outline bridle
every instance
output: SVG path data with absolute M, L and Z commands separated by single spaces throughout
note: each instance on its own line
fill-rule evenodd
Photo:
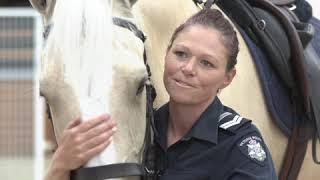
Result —
M 200 7 L 202 3 L 203 5 L 203 7 L 207 9 L 210 9 L 213 4 L 216 4 L 214 3 L 218 0 L 206 0 L 205 2 L 202 0 L 194 0 L 192 1 L 196 4 L 195 5 Z
M 150 180 L 154 178 L 158 173 L 155 169 L 155 151 L 153 145 L 153 136 L 158 134 L 155 128 L 154 122 L 153 107 L 153 103 L 156 96 L 156 92 L 154 87 L 151 83 L 151 73 L 150 68 L 147 62 L 146 50 L 144 46 L 143 56 L 148 75 L 148 78 L 145 84 L 146 92 L 146 121 L 146 128 L 143 147 L 143 159 L 141 164 L 135 163 L 123 163 L 111 164 L 103 166 L 95 167 L 90 167 L 86 168 L 82 167 L 76 170 L 70 172 L 70 180 L 85 180 L 89 179 L 96 180 L 114 178 L 133 176 L 141 176 L 145 180 Z M 143 32 L 137 28 L 135 24 L 127 20 L 116 17 L 112 17 L 113 24 L 120 27 L 125 28 L 129 30 L 144 43 L 146 38 Z M 43 33 L 43 38 L 46 39 L 50 32 L 52 25 L 48 25 Z M 47 112 L 48 116 L 52 121 L 50 110 L 47 102 Z

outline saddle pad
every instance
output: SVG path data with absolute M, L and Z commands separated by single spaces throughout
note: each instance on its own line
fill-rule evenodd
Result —
M 252 56 L 254 60 L 262 87 L 264 95 L 268 110 L 271 114 L 273 120 L 286 136 L 290 136 L 293 129 L 293 125 L 297 120 L 297 116 L 294 110 L 293 102 L 291 100 L 290 94 L 288 90 L 282 83 L 280 78 L 272 67 L 267 58 L 265 54 L 249 37 L 241 28 L 239 33 L 241 33 L 249 48 Z
M 311 42 L 311 46 L 308 46 L 306 50 L 308 53 L 306 51 L 305 56 L 307 61 L 306 62 L 306 68 L 308 75 L 309 83 L 309 87 L 311 98 L 312 108 L 313 112 L 313 116 L 311 116 L 315 121 L 316 128 L 317 130 L 317 135 L 319 139 L 320 137 L 320 57 L 320 20 L 313 17 L 310 21 L 310 23 L 314 26 L 315 32 L 314 38 Z
M 310 21 L 310 22 L 314 27 L 315 31 L 315 35 L 312 41 L 311 42 L 312 45 L 319 57 L 320 55 L 320 20 L 315 18 L 316 17 L 312 17 Z M 319 60 L 320 62 L 320 59 Z

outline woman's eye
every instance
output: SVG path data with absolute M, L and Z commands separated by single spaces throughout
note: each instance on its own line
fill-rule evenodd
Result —
M 207 60 L 202 60 L 200 61 L 201 65 L 203 65 L 205 67 L 210 68 L 214 68 L 214 65 L 212 63 Z
M 181 51 L 175 51 L 174 53 L 177 57 L 182 58 L 187 58 L 187 54 L 185 52 Z

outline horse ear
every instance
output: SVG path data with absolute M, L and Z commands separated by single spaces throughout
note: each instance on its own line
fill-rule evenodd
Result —
M 31 4 L 37 11 L 43 15 L 46 20 L 47 20 L 51 17 L 53 9 L 54 9 L 54 7 L 56 0 L 29 0 Z
M 47 0 L 29 0 L 31 4 L 33 7 L 34 8 L 42 14 L 45 13 L 47 5 Z

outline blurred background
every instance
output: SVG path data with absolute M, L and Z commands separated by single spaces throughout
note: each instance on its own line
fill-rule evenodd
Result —
M 31 180 L 36 179 L 36 160 L 35 127 L 36 121 L 35 104 L 35 100 L 38 99 L 36 93 L 35 69 L 36 65 L 36 51 L 40 46 L 38 39 L 41 38 L 41 31 L 39 24 L 41 25 L 41 20 L 39 16 L 31 7 L 29 1 L 25 0 L 0 0 L 0 179 L 7 180 Z

